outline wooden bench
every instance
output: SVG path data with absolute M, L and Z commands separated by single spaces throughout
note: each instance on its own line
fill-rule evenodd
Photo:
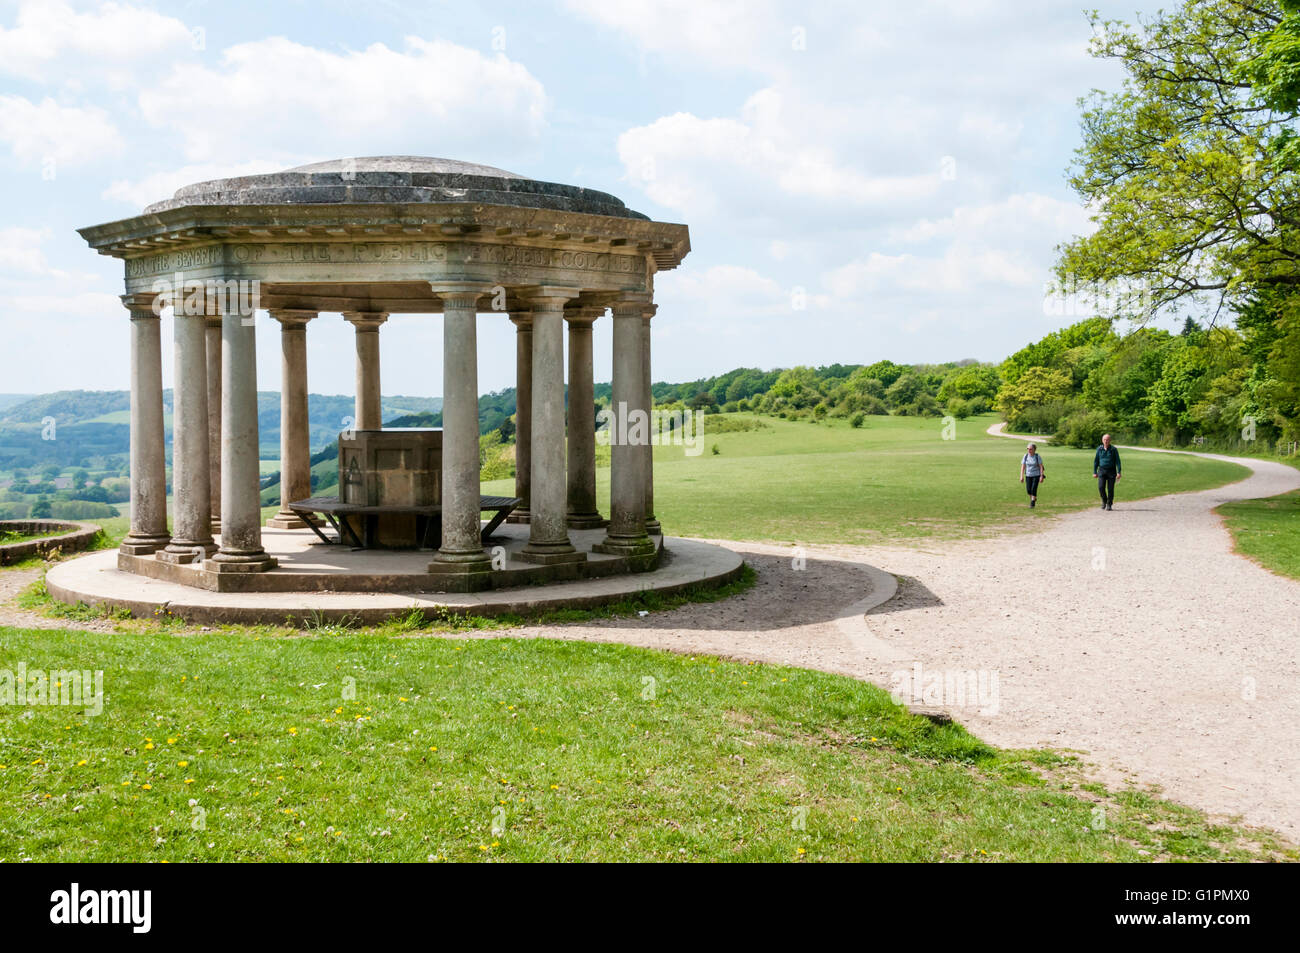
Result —
M 303 517 L 315 534 L 326 544 L 341 544 L 348 542 L 356 549 L 374 549 L 374 531 L 378 517 L 382 515 L 414 515 L 417 519 L 417 532 L 423 549 L 435 549 L 441 536 L 441 505 L 368 505 L 344 503 L 336 497 L 318 496 L 290 503 L 287 508 Z M 481 530 L 481 540 L 485 546 L 491 535 L 521 502 L 520 498 L 482 495 L 480 499 L 480 511 L 491 511 L 496 513 Z M 335 531 L 337 537 L 329 539 L 310 517 L 315 514 L 321 514 Z M 353 516 L 361 518 L 363 532 L 360 538 L 349 520 L 339 518 Z

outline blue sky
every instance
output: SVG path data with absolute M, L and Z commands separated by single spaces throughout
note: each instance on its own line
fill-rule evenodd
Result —
M 607 190 L 653 218 L 689 224 L 694 250 L 681 268 L 658 277 L 654 377 L 679 382 L 739 366 L 997 359 L 1071 319 L 1044 314 L 1043 295 L 1056 244 L 1089 226 L 1063 175 L 1078 140 L 1076 99 L 1093 87 L 1116 88 L 1118 69 L 1087 56 L 1090 30 L 1078 2 L 973 0 L 839 3 L 711 0 L 538 0 L 528 3 L 283 2 L 98 3 L 0 2 L 0 347 L 6 354 L 3 393 L 128 387 L 128 323 L 120 302 L 121 264 L 90 252 L 74 228 L 129 216 L 188 182 L 347 156 L 410 154 L 466 159 L 538 178 Z M 381 331 L 383 392 L 437 396 L 441 391 L 440 317 L 396 315 Z M 322 315 L 309 329 L 310 390 L 348 394 L 352 379 L 351 328 L 337 315 Z M 513 385 L 513 330 L 503 318 L 483 314 L 479 325 L 481 390 Z M 263 315 L 258 322 L 260 387 L 278 390 L 278 327 Z M 609 329 L 597 322 L 597 378 L 609 379 Z M 1098 3 L 1104 14 L 1127 19 L 1156 4 Z M 58 352 L 58 367 L 12 357 Z

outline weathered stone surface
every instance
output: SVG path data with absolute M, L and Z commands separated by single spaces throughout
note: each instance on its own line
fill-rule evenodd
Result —
M 147 206 L 145 214 L 194 205 L 339 204 L 371 204 L 467 202 L 549 209 L 647 220 L 643 214 L 627 209 L 623 202 L 608 193 L 562 184 L 534 180 L 488 166 L 431 157 L 386 156 L 333 160 L 266 174 L 213 180 L 188 185 L 177 191 L 173 198 Z

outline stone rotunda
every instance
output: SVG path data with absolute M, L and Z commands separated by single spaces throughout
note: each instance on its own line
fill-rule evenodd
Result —
M 123 260 L 131 336 L 131 520 L 115 570 L 214 592 L 466 592 L 656 569 L 663 548 L 654 510 L 651 446 L 612 441 L 609 518 L 596 510 L 593 324 L 611 312 L 614 412 L 629 415 L 650 408 L 650 335 L 656 273 L 675 268 L 690 250 L 687 226 L 652 221 L 607 193 L 534 180 L 486 166 L 434 158 L 396 156 L 337 160 L 267 174 L 197 183 L 129 218 L 79 230 L 94 250 Z M 323 535 L 311 491 L 306 336 L 321 313 L 340 314 L 356 328 L 356 432 L 382 432 L 379 337 L 391 313 L 443 315 L 443 421 L 434 476 L 438 499 L 423 511 L 434 516 L 436 553 L 390 553 L 337 544 L 360 539 L 345 520 L 337 540 Z M 501 502 L 505 554 L 486 549 L 480 489 L 476 321 L 481 313 L 512 321 L 516 329 L 517 449 L 515 498 Z M 279 323 L 282 347 L 281 510 L 263 529 L 260 510 L 255 315 L 261 308 Z M 159 323 L 169 313 L 174 322 L 173 519 L 168 529 Z

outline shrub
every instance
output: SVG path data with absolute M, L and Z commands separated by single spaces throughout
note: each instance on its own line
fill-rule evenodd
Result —
M 1099 411 L 1082 411 L 1070 415 L 1062 419 L 1053 437 L 1053 442 L 1061 445 L 1089 449 L 1096 447 L 1109 426 L 1107 417 Z
M 861 412 L 857 412 L 850 420 L 850 425 L 854 428 L 860 428 L 863 426 L 865 419 L 865 414 Z
M 106 503 L 100 502 L 73 500 L 71 501 L 54 501 L 50 504 L 51 508 L 50 517 L 58 519 L 112 518 L 120 515 L 116 508 Z
M 1019 412 L 1008 417 L 1009 429 L 1014 432 L 1042 434 L 1054 433 L 1063 419 L 1082 412 L 1086 409 L 1077 401 L 1059 399 L 1022 406 Z
M 970 402 L 960 397 L 954 397 L 948 400 L 946 409 L 948 414 L 960 420 L 968 418 L 971 414 Z
M 913 401 L 898 407 L 896 413 L 900 416 L 935 417 L 941 416 L 941 409 L 936 399 L 931 395 L 922 393 Z

